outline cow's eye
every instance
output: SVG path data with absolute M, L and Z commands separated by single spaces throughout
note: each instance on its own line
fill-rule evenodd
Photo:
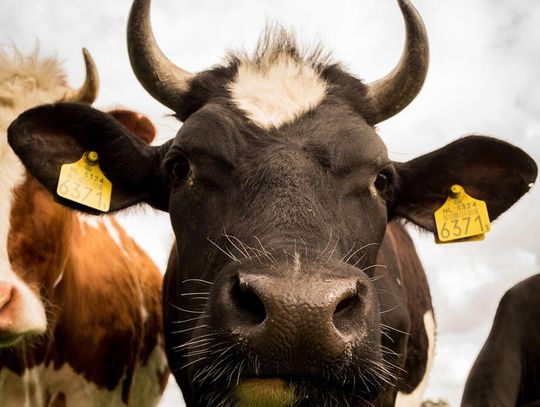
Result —
M 384 192 L 388 187 L 392 180 L 392 174 L 387 170 L 381 170 L 377 175 L 374 184 L 376 188 L 379 192 Z
M 180 155 L 170 162 L 168 166 L 169 172 L 171 177 L 175 182 L 179 183 L 185 181 L 188 176 L 190 172 L 190 163 L 188 159 L 184 155 Z

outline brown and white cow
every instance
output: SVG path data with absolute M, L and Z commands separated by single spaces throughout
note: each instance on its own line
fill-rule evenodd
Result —
M 461 184 L 470 195 L 486 201 L 491 219 L 495 219 L 528 191 L 538 172 L 534 161 L 521 149 L 487 136 L 464 137 L 438 150 L 404 163 L 391 161 L 374 125 L 400 112 L 419 92 L 427 72 L 428 40 L 422 20 L 408 0 L 398 0 L 406 23 L 407 41 L 400 62 L 390 74 L 371 84 L 365 84 L 321 52 L 302 53 L 291 35 L 281 31 L 267 34 L 254 54 L 234 53 L 223 64 L 194 75 L 172 64 L 159 49 L 150 29 L 150 0 L 134 0 L 128 27 L 128 45 L 132 67 L 143 86 L 158 100 L 172 109 L 183 123 L 174 140 L 153 148 L 143 143 L 104 114 L 85 106 L 61 103 L 24 112 L 9 128 L 8 140 L 31 172 L 54 194 L 61 164 L 75 160 L 91 148 L 99 153 L 103 169 L 115 185 L 111 206 L 113 212 L 142 201 L 169 212 L 177 243 L 171 256 L 164 284 L 164 312 L 166 347 L 169 362 L 189 407 L 284 407 L 417 406 L 428 376 L 435 327 L 427 281 L 412 242 L 399 220 L 408 220 L 430 232 L 435 232 L 433 212 L 445 202 L 452 184 Z M 63 201 L 66 205 L 85 210 L 73 202 Z
M 28 172 L 8 145 L 6 131 L 9 124 L 19 113 L 35 105 L 64 99 L 91 103 L 97 92 L 97 75 L 89 54 L 85 53 L 87 79 L 80 91 L 73 91 L 67 86 L 62 69 L 55 58 L 40 58 L 36 53 L 25 57 L 15 50 L 8 52 L 0 51 L 0 403 L 1 407 L 84 406 L 155 406 L 162 394 L 168 373 L 162 344 L 161 275 L 149 257 L 126 234 L 113 218 L 86 218 L 56 203 L 48 191 Z M 153 125 L 145 117 L 129 111 L 116 111 L 111 114 L 148 142 L 155 136 Z
M 536 407 L 540 406 L 540 274 L 536 274 L 517 284 L 506 292 L 499 303 L 491 331 L 469 374 L 465 387 L 461 407 L 468 407 Z

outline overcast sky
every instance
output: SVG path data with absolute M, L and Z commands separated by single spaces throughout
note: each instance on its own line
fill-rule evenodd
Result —
M 493 135 L 516 144 L 538 161 L 540 157 L 540 2 L 532 0 L 415 0 L 415 4 L 425 20 L 430 38 L 431 58 L 429 75 L 420 96 L 399 115 L 379 125 L 379 132 L 385 141 L 394 160 L 404 161 L 439 147 L 464 134 L 475 133 Z M 319 0 L 213 0 L 154 0 L 152 8 L 156 38 L 168 57 L 191 72 L 201 70 L 219 62 L 227 49 L 241 47 L 252 48 L 266 21 L 280 21 L 295 28 L 301 40 L 308 43 L 321 41 L 355 74 L 370 82 L 386 74 L 398 60 L 403 42 L 403 25 L 396 0 L 344 0 L 331 2 Z M 428 392 L 429 397 L 446 399 L 458 406 L 466 375 L 489 330 L 498 300 L 505 291 L 518 281 L 538 271 L 540 247 L 538 236 L 540 225 L 540 191 L 536 188 L 496 222 L 484 242 L 436 246 L 431 236 L 413 233 L 430 282 L 438 323 L 436 358 Z M 0 44 L 12 42 L 28 53 L 39 40 L 43 54 L 55 53 L 63 60 L 71 85 L 80 86 L 83 70 L 80 48 L 86 46 L 95 57 L 101 76 L 101 92 L 96 104 L 100 108 L 125 106 L 148 114 L 158 127 L 160 142 L 174 135 L 180 125 L 168 116 L 171 112 L 150 98 L 137 82 L 129 66 L 125 41 L 125 29 L 130 0 L 1 0 Z M 168 255 L 171 233 L 166 215 L 139 210 L 125 217 L 123 223 L 162 267 Z M 175 405 L 179 393 L 171 391 L 162 405 Z

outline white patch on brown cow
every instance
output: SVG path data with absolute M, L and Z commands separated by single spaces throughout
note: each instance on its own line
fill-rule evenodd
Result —
M 125 405 L 122 401 L 122 380 L 115 389 L 110 391 L 86 380 L 83 375 L 77 374 L 69 364 L 64 364 L 59 369 L 55 369 L 51 366 L 39 365 L 25 370 L 22 377 L 6 369 L 0 370 L 0 393 L 2 397 L 1 403 L 2 407 L 47 407 L 47 398 L 54 399 L 60 393 L 64 394 L 67 406 L 87 407 L 104 406 L 120 406 Z M 153 401 L 153 404 L 132 404 L 135 406 L 156 405 L 158 401 Z M 46 395 L 43 389 L 47 389 Z
M 118 230 L 116 225 L 114 224 L 110 218 L 103 218 L 101 221 L 104 225 L 106 227 L 107 231 L 114 241 L 119 248 L 124 249 L 123 244 Z
M 45 406 L 45 398 L 43 394 L 41 381 L 39 379 L 39 367 L 25 370 L 21 377 L 8 369 L 0 369 L 0 393 L 2 397 L 1 403 L 2 407 L 41 407 Z
M 128 252 L 124 246 L 121 235 L 122 230 L 121 228 L 112 217 L 105 217 L 101 218 L 91 215 L 79 214 L 79 217 L 81 225 L 81 231 L 83 235 L 86 233 L 86 228 L 99 229 L 104 228 L 107 233 L 113 240 L 116 245 L 121 251 L 124 255 L 129 256 Z
M 59 285 L 62 280 L 64 276 L 64 270 L 62 270 L 53 284 L 53 289 L 54 289 Z
M 146 364 L 138 368 L 134 375 L 131 389 L 130 398 L 131 405 L 136 406 L 156 406 L 161 398 L 161 391 L 159 384 L 156 380 L 147 380 L 150 377 L 162 376 L 168 370 L 168 366 L 166 356 L 163 350 L 162 337 L 159 338 L 160 343 L 156 346 L 150 355 Z
M 81 228 L 83 235 L 85 234 L 85 227 L 93 228 L 94 229 L 98 229 L 100 224 L 99 217 L 90 215 L 82 214 L 82 212 L 79 216 L 80 223 L 82 227 Z
M 325 96 L 328 85 L 310 65 L 284 54 L 258 64 L 248 61 L 242 61 L 239 65 L 235 79 L 229 84 L 232 100 L 240 110 L 244 112 L 250 120 L 264 129 L 277 128 L 284 124 L 291 122 L 303 114 L 313 109 L 319 105 Z
M 420 407 L 424 393 L 428 383 L 429 374 L 432 367 L 435 347 L 435 338 L 436 326 L 432 310 L 425 313 L 423 318 L 424 322 L 424 326 L 428 339 L 428 346 L 426 370 L 424 376 L 419 384 L 412 393 L 408 394 L 399 392 L 396 398 L 395 407 Z

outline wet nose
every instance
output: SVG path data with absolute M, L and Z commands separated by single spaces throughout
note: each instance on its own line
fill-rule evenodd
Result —
M 378 304 L 375 299 L 373 286 L 367 277 L 355 275 L 337 277 L 283 276 L 278 277 L 246 272 L 237 272 L 221 289 L 217 306 L 221 308 L 220 317 L 226 329 L 241 335 L 247 342 L 250 349 L 270 360 L 279 360 L 280 366 L 288 365 L 297 367 L 305 373 L 306 368 L 322 363 L 336 361 L 343 357 L 351 347 L 367 335 L 374 318 L 378 318 Z

